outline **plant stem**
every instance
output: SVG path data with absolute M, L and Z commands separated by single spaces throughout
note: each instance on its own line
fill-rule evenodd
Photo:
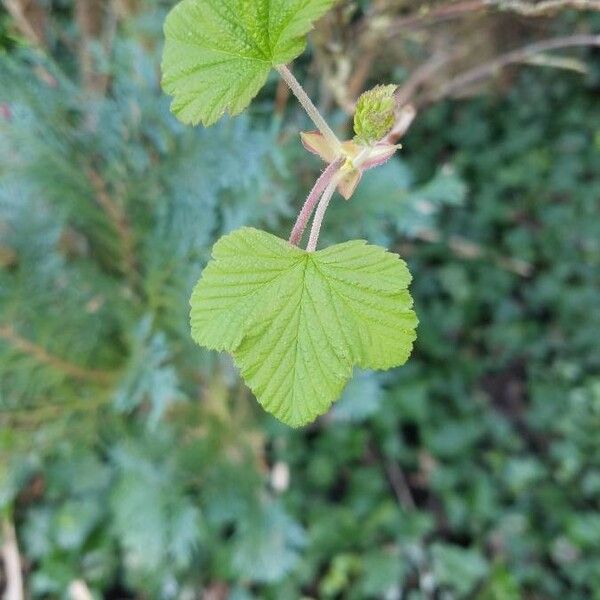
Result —
M 336 161 L 329 164 L 317 180 L 310 192 L 297 218 L 289 238 L 290 243 L 297 246 L 299 244 L 308 222 L 315 208 L 320 197 L 321 197 L 328 185 L 338 172 L 342 161 Z
M 342 144 L 318 110 L 301 85 L 286 65 L 280 65 L 275 68 L 288 85 L 304 109 L 315 125 L 332 147 L 335 148 L 337 153 L 340 154 L 342 149 Z
M 328 184 L 319 202 L 313 221 L 309 239 L 306 250 L 310 252 L 315 251 L 319 236 L 324 215 L 337 186 L 339 179 L 340 172 L 338 171 Z

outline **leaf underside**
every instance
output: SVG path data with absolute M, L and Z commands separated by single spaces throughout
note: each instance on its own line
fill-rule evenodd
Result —
M 244 379 L 264 408 L 286 424 L 296 427 L 309 423 L 325 412 L 341 393 L 355 366 L 372 369 L 386 369 L 403 364 L 410 355 L 418 321 L 412 309 L 412 299 L 407 289 L 411 277 L 405 263 L 396 255 L 362 241 L 351 241 L 314 252 L 308 252 L 268 233 L 250 228 L 243 228 L 221 238 L 213 248 L 213 256 L 191 296 L 191 318 L 192 336 L 198 344 L 212 349 L 230 352 Z
M 288 63 L 303 51 L 305 44 L 305 35 L 312 27 L 313 23 L 331 7 L 334 0 L 184 0 L 173 8 L 166 19 L 164 30 L 166 39 L 162 64 L 162 84 L 165 92 L 175 97 L 170 108 L 183 123 L 212 125 L 227 111 L 232 115 L 240 113 L 263 86 L 272 67 Z

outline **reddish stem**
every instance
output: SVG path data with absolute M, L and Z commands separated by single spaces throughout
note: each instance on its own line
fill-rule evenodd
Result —
M 297 218 L 289 238 L 289 243 L 297 246 L 301 239 L 310 218 L 321 196 L 340 168 L 342 161 L 335 161 L 329 164 L 317 180 L 309 194 Z
M 316 251 L 317 244 L 319 237 L 322 224 L 325 213 L 334 194 L 338 183 L 338 177 L 337 174 L 330 182 L 323 193 L 316 210 L 312 225 L 308 243 L 306 249 L 307 251 L 312 252 Z

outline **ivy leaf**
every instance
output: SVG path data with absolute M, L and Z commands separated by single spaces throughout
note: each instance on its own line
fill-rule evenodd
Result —
M 325 412 L 341 393 L 355 366 L 373 369 L 387 369 L 404 363 L 410 355 L 418 321 L 412 309 L 412 299 L 407 289 L 411 276 L 404 262 L 396 255 L 362 241 L 351 241 L 314 252 L 308 252 L 268 233 L 250 228 L 243 228 L 221 238 L 213 248 L 213 255 L 192 295 L 191 303 L 192 336 L 197 343 L 212 349 L 230 351 L 244 379 L 264 408 L 282 421 L 292 426 L 304 425 Z
M 162 84 L 166 93 L 174 96 L 171 109 L 182 122 L 194 124 L 201 122 L 206 126 L 213 124 L 227 111 L 232 115 L 240 113 L 263 86 L 272 67 L 288 63 L 303 51 L 305 44 L 305 35 L 312 27 L 313 23 L 329 9 L 335 0 L 184 0 L 173 8 L 166 20 L 164 30 L 166 39 L 162 64 Z

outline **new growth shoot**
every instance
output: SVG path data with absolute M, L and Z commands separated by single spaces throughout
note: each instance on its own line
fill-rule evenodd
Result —
M 263 407 L 289 426 L 305 425 L 324 413 L 340 395 L 355 366 L 383 370 L 403 364 L 411 354 L 417 322 L 408 288 L 411 278 L 405 263 L 395 254 L 360 240 L 348 241 L 317 251 L 318 241 L 327 209 L 336 191 L 349 201 L 365 172 L 389 160 L 398 148 L 386 140 L 395 122 L 395 85 L 377 86 L 357 99 L 353 138 L 341 142 L 287 66 L 304 50 L 306 33 L 335 0 L 265 0 L 259 3 L 242 0 L 182 0 L 169 14 L 164 27 L 166 40 L 162 65 L 162 85 L 173 98 L 171 110 L 185 124 L 211 126 L 227 112 L 233 116 L 243 111 L 263 86 L 272 68 L 278 71 L 317 128 L 299 135 L 305 148 L 320 157 L 327 165 L 313 186 L 299 212 L 288 241 L 256 229 L 244 227 L 219 239 L 191 297 L 191 327 L 194 340 L 205 347 L 230 353 L 241 374 Z M 298 247 L 314 213 L 306 249 Z

